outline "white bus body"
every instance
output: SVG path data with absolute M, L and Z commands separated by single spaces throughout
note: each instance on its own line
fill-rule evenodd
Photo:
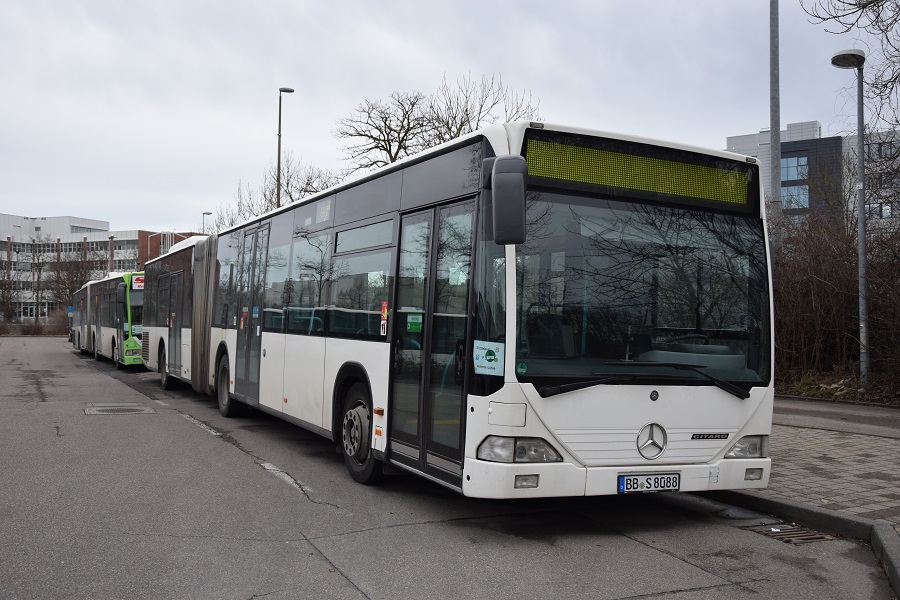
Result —
M 774 399 L 771 282 L 759 170 L 754 160 L 729 153 L 549 124 L 516 123 L 494 126 L 206 238 L 192 238 L 147 264 L 144 360 L 166 387 L 179 378 L 203 393 L 217 395 L 221 412 L 230 417 L 246 404 L 323 435 L 341 446 L 351 476 L 365 484 L 378 480 L 385 464 L 411 471 L 471 497 L 511 498 L 764 488 L 772 467 L 767 453 Z

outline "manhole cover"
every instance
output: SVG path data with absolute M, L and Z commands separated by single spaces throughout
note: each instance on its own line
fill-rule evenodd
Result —
M 786 543 L 795 544 L 832 540 L 831 536 L 796 525 L 783 523 L 781 524 L 745 527 L 746 530 L 762 534 Z
M 128 414 L 156 414 L 156 411 L 150 408 L 141 406 L 133 406 L 92 406 L 85 409 L 85 414 L 90 415 Z
M 121 414 L 136 413 L 140 413 L 144 412 L 144 409 L 138 408 L 132 408 L 123 407 L 119 408 L 103 408 L 97 409 L 97 412 L 104 414 Z

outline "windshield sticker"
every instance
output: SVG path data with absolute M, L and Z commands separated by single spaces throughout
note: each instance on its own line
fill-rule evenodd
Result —
M 504 372 L 504 362 L 505 344 L 496 342 L 490 342 L 475 340 L 473 349 L 475 373 L 486 375 L 503 376 Z
M 409 314 L 407 317 L 406 331 L 410 333 L 418 333 L 422 332 L 423 315 L 419 314 Z
M 519 375 L 525 375 L 527 372 L 527 367 L 526 363 L 522 362 L 521 362 L 517 364 L 516 369 L 516 373 Z

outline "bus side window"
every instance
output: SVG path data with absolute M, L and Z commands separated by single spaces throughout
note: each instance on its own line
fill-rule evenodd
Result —
M 380 337 L 381 306 L 383 302 L 387 302 L 392 279 L 389 274 L 391 250 L 383 250 L 344 256 L 334 261 L 334 269 L 337 276 L 332 287 L 331 310 L 329 325 L 329 331 L 336 334 L 374 338 Z
M 306 335 L 324 335 L 326 327 L 326 307 L 328 300 L 329 290 L 335 275 L 330 261 L 329 234 L 324 232 L 319 234 L 302 233 L 294 237 L 293 243 L 291 275 L 285 285 L 285 324 L 287 333 Z

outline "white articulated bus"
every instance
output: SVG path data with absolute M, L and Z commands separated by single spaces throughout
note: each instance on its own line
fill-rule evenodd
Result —
M 246 404 L 326 436 L 341 447 L 351 476 L 364 484 L 378 480 L 386 465 L 405 469 L 473 497 L 509 498 L 765 488 L 772 468 L 767 454 L 774 398 L 771 287 L 763 202 L 757 160 L 729 153 L 549 124 L 517 123 L 490 127 L 207 238 L 193 239 L 147 265 L 144 360 L 166 386 L 176 377 L 217 398 L 221 413 L 230 417 Z
M 100 280 L 89 281 L 72 295 L 72 342 L 74 347 L 82 353 L 92 353 L 97 360 L 103 357 L 110 358 L 118 369 L 127 366 L 143 364 L 141 346 L 144 278 L 144 272 L 134 272 L 118 273 L 114 272 Z

